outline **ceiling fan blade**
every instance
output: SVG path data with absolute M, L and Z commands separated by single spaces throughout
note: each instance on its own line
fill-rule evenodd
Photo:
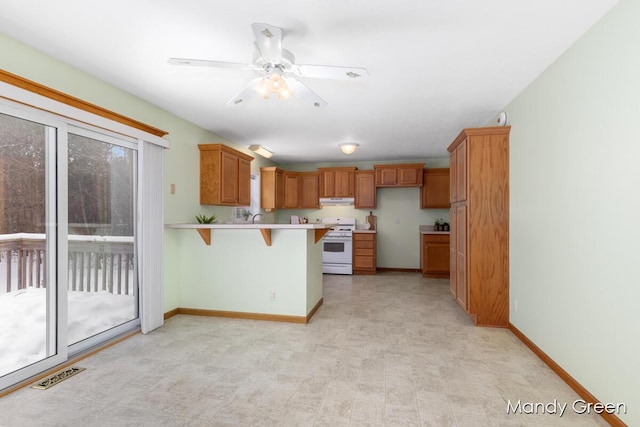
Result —
M 256 69 L 249 64 L 245 64 L 228 62 L 205 60 L 182 58 L 169 58 L 168 63 L 175 65 L 198 66 L 202 66 L 220 68 L 234 69 L 249 70 L 254 70 Z
M 259 77 L 252 80 L 246 85 L 233 97 L 227 102 L 227 105 L 231 105 L 233 106 L 242 104 L 252 97 L 256 97 L 258 96 L 254 89 L 259 82 L 263 77 Z
M 291 96 L 294 98 L 309 106 L 317 108 L 324 108 L 328 103 L 296 78 L 289 77 L 285 79 L 287 84 L 291 90 L 293 95 Z
M 313 65 L 299 64 L 293 66 L 294 73 L 300 76 L 305 77 L 344 80 L 366 80 L 369 76 L 367 69 L 355 67 L 339 67 L 335 66 Z
M 252 27 L 259 51 L 265 61 L 273 63 L 280 63 L 282 58 L 282 29 L 263 23 L 253 23 Z

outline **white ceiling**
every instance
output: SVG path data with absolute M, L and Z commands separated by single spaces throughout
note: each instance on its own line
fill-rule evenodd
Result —
M 446 148 L 463 127 L 483 126 L 531 82 L 615 4 L 617 0 L 343 0 L 235 0 L 113 0 L 100 2 L 81 0 L 1 0 L 0 31 L 240 145 L 261 144 L 274 152 L 273 160 L 281 163 L 392 160 L 446 156 Z M 365 81 L 342 81 L 305 78 L 301 80 L 329 104 L 321 110 L 296 103 L 295 95 L 287 101 L 254 99 L 234 107 L 225 103 L 258 74 L 251 71 L 168 65 L 169 56 L 246 63 L 253 62 L 255 53 L 251 23 L 267 23 L 284 29 L 283 47 L 295 55 L 296 63 L 367 68 L 371 77 Z M 361 145 L 349 158 L 340 152 L 338 145 L 349 140 Z

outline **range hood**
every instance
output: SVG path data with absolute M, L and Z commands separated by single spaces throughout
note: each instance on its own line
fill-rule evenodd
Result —
M 334 198 L 320 198 L 319 201 L 321 206 L 353 206 L 354 204 L 354 199 L 352 196 L 351 198 L 347 197 L 338 197 Z

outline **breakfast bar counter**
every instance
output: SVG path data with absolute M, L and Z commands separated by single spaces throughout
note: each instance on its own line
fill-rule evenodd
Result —
M 175 229 L 196 229 L 205 243 L 211 245 L 211 230 L 218 229 L 235 229 L 239 230 L 258 229 L 261 233 L 267 246 L 271 246 L 271 230 L 276 229 L 281 230 L 285 229 L 290 230 L 297 230 L 301 229 L 306 230 L 310 229 L 314 230 L 316 242 L 321 239 L 324 234 L 330 230 L 331 224 L 294 224 L 262 223 L 229 223 L 221 224 L 213 223 L 209 224 L 181 223 L 179 224 L 169 224 L 165 225 L 166 228 Z
M 176 313 L 306 323 L 323 302 L 322 277 L 322 246 L 320 240 L 332 225 L 324 224 L 258 224 L 167 224 L 165 238 L 175 240 L 176 246 L 191 249 L 177 251 L 172 255 L 179 270 L 177 275 L 180 279 L 180 302 Z M 198 230 L 195 234 L 191 229 Z

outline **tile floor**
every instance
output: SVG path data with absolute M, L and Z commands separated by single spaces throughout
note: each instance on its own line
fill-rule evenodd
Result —
M 176 315 L 161 328 L 147 335 L 139 334 L 78 363 L 87 370 L 45 391 L 25 388 L 0 399 L 0 426 L 379 426 L 606 426 L 597 415 L 577 415 L 569 410 L 563 415 L 506 415 L 507 400 L 527 402 L 572 402 L 579 397 L 508 330 L 474 327 L 449 294 L 447 279 L 425 279 L 414 273 L 385 273 L 374 276 L 324 276 L 324 304 L 307 325 Z

